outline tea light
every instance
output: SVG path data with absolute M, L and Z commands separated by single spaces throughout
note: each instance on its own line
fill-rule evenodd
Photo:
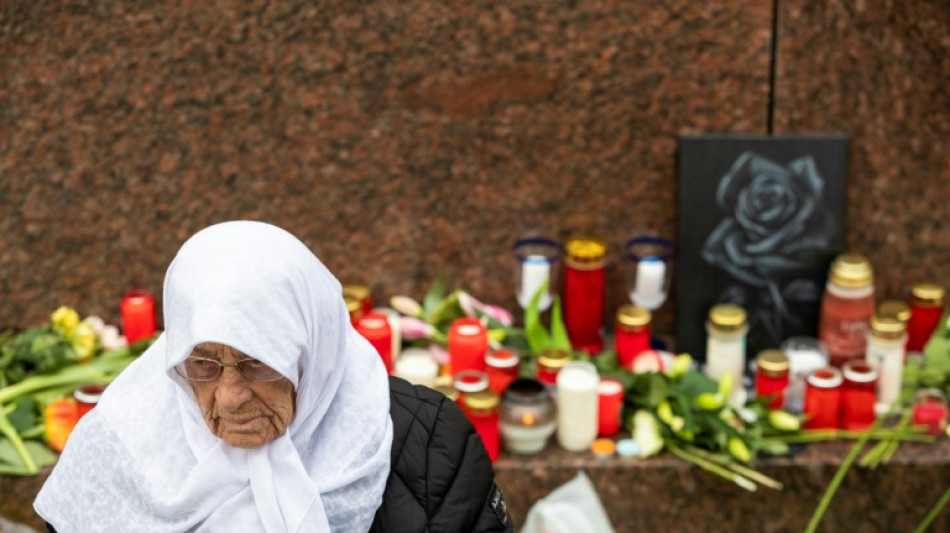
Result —
M 435 381 L 438 374 L 438 365 L 432 358 L 430 353 L 426 350 L 419 348 L 411 348 L 404 351 L 399 359 L 396 360 L 394 367 L 394 375 L 408 381 L 413 384 L 422 385 L 432 388 L 435 384 Z
M 946 397 L 941 390 L 932 388 L 918 390 L 915 396 L 915 404 L 913 410 L 913 421 L 915 425 L 922 425 L 927 426 L 929 434 L 936 436 L 943 432 L 947 425 L 948 415 L 948 410 Z
M 459 318 L 452 323 L 448 335 L 448 347 L 451 371 L 453 376 L 461 372 L 471 370 L 485 372 L 485 356 L 488 349 L 488 338 L 485 326 L 477 318 Z
M 155 304 L 150 294 L 142 289 L 128 292 L 122 300 L 120 306 L 124 334 L 129 344 L 151 337 L 156 332 Z
M 520 378 L 510 383 L 501 400 L 500 417 L 500 428 L 502 440 L 506 449 L 512 453 L 526 455 L 534 454 L 543 450 L 555 429 L 555 407 L 554 402 L 543 384 L 536 380 L 527 378 Z

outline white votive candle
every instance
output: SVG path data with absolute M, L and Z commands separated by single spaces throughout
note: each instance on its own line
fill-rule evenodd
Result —
M 423 385 L 429 387 L 433 387 L 438 373 L 438 366 L 428 351 L 418 348 L 411 348 L 404 351 L 399 359 L 395 362 L 394 371 L 394 375 L 408 381 L 413 384 Z
M 540 288 L 544 282 L 550 278 L 550 262 L 546 256 L 538 254 L 533 254 L 526 257 L 522 263 L 522 272 L 521 289 L 518 295 L 518 301 L 522 308 L 527 308 L 530 304 L 531 300 Z M 550 292 L 550 286 L 539 298 L 539 310 L 546 310 L 551 304 L 552 300 Z
M 641 259 L 637 264 L 637 270 L 635 286 L 629 297 L 638 306 L 651 310 L 657 309 L 666 300 L 665 282 L 666 265 L 662 259 L 654 257 Z
M 586 451 L 597 437 L 598 423 L 598 388 L 600 379 L 593 364 L 585 361 L 574 361 L 564 366 L 557 374 L 557 433 L 558 443 L 565 449 L 571 451 Z

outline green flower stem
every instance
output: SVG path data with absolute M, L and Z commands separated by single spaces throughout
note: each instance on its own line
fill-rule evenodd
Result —
M 931 510 L 919 526 L 915 529 L 913 533 L 922 533 L 926 531 L 942 510 L 950 501 L 950 488 L 948 488 L 940 499 Z
M 934 437 L 909 429 L 898 431 L 891 430 L 861 431 L 826 430 L 796 434 L 772 436 L 766 440 L 789 443 L 809 443 L 840 439 L 847 440 L 860 439 L 866 436 L 871 440 L 893 440 L 931 443 L 935 441 Z
M 22 460 L 26 469 L 29 474 L 34 474 L 39 471 L 32 457 L 25 447 L 22 439 L 8 419 L 5 413 L 0 410 L 0 435 L 7 437 Z
M 35 439 L 39 439 L 45 435 L 45 426 L 42 424 L 40 424 L 35 426 L 24 431 L 20 432 L 20 437 L 25 440 Z
M 886 439 L 881 441 L 863 456 L 859 464 L 864 467 L 875 469 L 883 462 L 887 462 L 900 445 L 900 441 L 896 439 Z M 894 428 L 901 430 L 909 426 L 912 412 L 906 411 L 899 422 Z
M 740 487 L 750 491 L 755 491 L 756 487 L 755 483 L 744 477 L 736 473 L 700 457 L 689 453 L 673 444 L 666 442 L 667 448 L 673 453 L 682 459 L 710 472 L 720 476 L 727 480 L 732 481 Z
M 699 448 L 688 446 L 687 451 L 697 456 L 723 465 L 737 473 L 753 481 L 770 488 L 777 490 L 783 490 L 783 484 L 780 482 L 744 465 L 738 464 L 727 458 L 720 456 Z
M 869 429 L 862 434 L 862 435 L 852 447 L 845 459 L 839 467 L 813 515 L 809 523 L 805 533 L 814 533 L 837 490 L 844 478 L 851 465 L 874 432 L 888 415 L 890 412 L 885 412 L 876 419 Z

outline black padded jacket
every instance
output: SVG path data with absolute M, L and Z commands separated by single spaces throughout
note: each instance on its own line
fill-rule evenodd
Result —
M 381 505 L 370 528 L 370 533 L 414 533 L 513 532 L 513 526 L 500 490 L 494 482 L 494 472 L 486 450 L 474 427 L 456 404 L 439 392 L 420 386 L 414 386 L 403 380 L 390 377 L 391 414 L 394 430 L 391 458 L 391 469 Z

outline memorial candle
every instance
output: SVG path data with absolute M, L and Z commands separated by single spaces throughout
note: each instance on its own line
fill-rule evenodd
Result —
M 393 369 L 392 352 L 392 332 L 386 314 L 371 311 L 358 319 L 356 326 L 356 330 L 365 338 L 366 338 L 379 354 L 383 361 L 387 372 L 391 374 Z
M 615 349 L 618 362 L 621 367 L 630 368 L 633 361 L 640 353 L 650 349 L 650 333 L 651 313 L 646 309 L 627 304 L 622 306 L 617 312 L 615 323 Z
M 913 424 L 926 426 L 930 435 L 939 435 L 946 429 L 948 418 L 948 409 L 946 397 L 941 390 L 933 388 L 920 389 L 915 395 L 915 402 L 913 410 Z
M 536 380 L 528 378 L 520 378 L 511 383 L 502 397 L 500 409 L 500 427 L 502 439 L 506 449 L 517 454 L 533 454 L 541 451 L 554 431 L 556 410 L 553 400 L 545 386 Z
M 804 401 L 804 414 L 808 417 L 802 425 L 807 429 L 838 429 L 840 422 L 840 403 L 842 379 L 841 371 L 834 367 L 825 367 L 814 371 L 809 375 L 806 381 Z
M 489 390 L 485 390 L 478 392 L 465 394 L 463 401 L 463 410 L 475 427 L 476 431 L 480 436 L 492 462 L 496 460 L 500 452 L 499 419 L 498 409 L 499 395 Z
M 516 354 L 509 350 L 497 350 L 486 355 L 486 365 L 489 382 L 489 389 L 500 395 L 503 394 L 509 383 L 516 379 L 518 374 L 518 367 L 520 360 Z
M 394 375 L 408 381 L 413 384 L 422 385 L 429 387 L 433 387 L 438 373 L 438 366 L 428 351 L 420 348 L 409 348 L 403 352 L 401 356 L 397 359 L 394 365 Z
M 468 370 L 485 371 L 485 356 L 488 349 L 488 338 L 486 328 L 478 319 L 466 317 L 455 320 L 451 326 L 448 335 L 448 348 L 450 359 L 450 369 L 453 376 Z
M 942 287 L 932 283 L 921 283 L 913 286 L 910 301 L 910 319 L 907 325 L 907 333 L 906 350 L 921 352 L 923 348 L 937 327 L 944 308 L 944 291 Z
M 598 426 L 598 395 L 599 377 L 593 364 L 586 361 L 574 361 L 564 366 L 557 375 L 557 439 L 561 447 L 569 451 L 586 451 L 597 436 Z
M 842 368 L 843 382 L 841 397 L 842 412 L 841 417 L 841 427 L 847 430 L 864 430 L 871 426 L 875 418 L 875 409 L 878 372 L 864 361 L 859 359 L 846 362 Z
M 591 354 L 599 353 L 603 347 L 601 332 L 603 326 L 606 270 L 605 265 L 606 244 L 600 240 L 587 238 L 577 238 L 567 241 L 565 246 L 566 252 L 564 283 L 564 318 L 565 326 L 573 348 L 582 349 Z
M 120 308 L 124 333 L 128 343 L 131 344 L 139 340 L 152 337 L 156 330 L 155 305 L 154 301 L 149 293 L 143 290 L 129 291 L 122 300 Z
M 614 378 L 602 378 L 598 387 L 598 415 L 599 419 L 598 428 L 598 436 L 607 437 L 615 435 L 620 428 L 624 391 L 622 383 L 618 380 Z

